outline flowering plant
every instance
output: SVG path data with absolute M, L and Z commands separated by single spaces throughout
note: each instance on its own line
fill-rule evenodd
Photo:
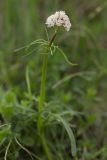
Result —
M 39 112 L 38 127 L 38 129 L 42 142 L 44 149 L 46 153 L 48 159 L 51 160 L 52 160 L 50 152 L 46 143 L 44 134 L 43 129 L 43 121 L 41 117 L 41 113 L 43 112 L 43 109 L 45 97 L 45 86 L 46 78 L 47 62 L 48 55 L 49 54 L 44 54 L 43 61 L 42 74 L 41 87 L 40 92 L 40 96 L 38 108 Z M 69 31 L 71 27 L 71 24 L 69 18 L 64 11 L 59 11 L 54 14 L 53 14 L 47 18 L 46 23 L 47 27 L 57 27 L 57 29 L 56 29 L 54 34 L 49 42 L 47 46 L 46 53 L 48 53 L 50 50 L 52 53 L 52 48 L 51 48 L 53 44 L 53 42 L 55 38 L 59 27 L 63 26 L 67 31 Z M 76 149 L 75 140 L 73 134 L 69 126 L 62 118 L 63 117 L 56 117 L 58 118 L 60 122 L 62 122 L 65 127 L 66 130 L 71 141 L 72 154 L 74 157 L 76 153 Z M 54 44 L 54 47 L 58 49 L 64 56 L 65 60 L 70 64 L 73 65 L 68 59 L 62 50 L 58 47 L 57 48 Z
M 21 118 L 27 127 L 28 127 L 32 125 L 33 127 L 36 122 L 36 133 L 35 137 L 39 144 L 38 150 L 43 149 L 45 153 L 45 157 L 49 160 L 53 160 L 55 155 L 54 154 L 53 155 L 54 151 L 51 144 L 50 146 L 49 140 L 47 140 L 47 136 L 51 130 L 48 128 L 52 127 L 52 129 L 56 126 L 60 124 L 63 125 L 63 126 L 67 133 L 70 141 L 71 146 L 71 150 L 72 156 L 76 157 L 76 144 L 73 132 L 69 124 L 69 120 L 71 120 L 71 116 L 76 114 L 78 114 L 70 109 L 69 110 L 68 112 L 65 107 L 66 106 L 55 104 L 57 103 L 47 102 L 45 101 L 46 93 L 45 89 L 46 87 L 46 78 L 48 62 L 48 56 L 50 52 L 52 56 L 53 54 L 56 50 L 62 54 L 65 60 L 68 64 L 73 65 L 69 60 L 64 52 L 57 46 L 53 43 L 60 27 L 64 27 L 68 32 L 71 28 L 71 24 L 69 18 L 64 11 L 59 11 L 54 14 L 50 16 L 47 18 L 46 23 L 47 27 L 54 27 L 55 31 L 52 37 L 52 38 L 47 41 L 43 39 L 40 39 L 36 40 L 25 46 L 14 51 L 18 52 L 23 49 L 27 52 L 31 46 L 34 46 L 38 45 L 38 47 L 43 47 L 44 51 L 42 57 L 43 58 L 42 73 L 40 91 L 40 95 L 39 97 L 35 97 L 32 93 L 30 84 L 30 80 L 29 75 L 27 70 L 26 74 L 26 78 L 28 90 L 28 94 L 27 96 L 28 100 L 20 104 L 16 103 L 17 105 L 15 106 L 18 113 L 18 115 L 14 116 L 14 112 L 12 112 L 11 120 L 9 126 L 7 125 L 9 124 L 2 125 L 4 126 L 2 127 L 7 126 L 10 134 L 10 140 L 7 146 L 5 154 L 5 160 L 7 159 L 8 151 L 12 144 L 14 140 L 20 148 L 24 150 L 33 160 L 33 156 L 34 157 L 39 160 L 41 155 L 37 153 L 35 153 L 39 155 L 38 156 L 31 152 L 24 146 L 21 144 L 21 140 L 22 134 L 21 136 L 21 131 L 25 129 L 26 128 L 20 125 Z M 38 110 L 34 110 L 32 106 L 32 108 L 28 108 L 28 104 L 30 103 L 31 105 L 31 102 L 35 102 L 37 105 Z M 33 141 L 31 140 L 32 147 L 34 148 L 36 144 L 34 142 L 34 138 Z M 31 134 L 33 134 L 34 130 L 34 126 L 32 130 L 31 129 Z M 16 129 L 18 125 L 19 131 L 18 134 Z M 30 139 L 29 134 L 26 138 Z M 64 140 L 63 138 L 63 142 L 64 144 Z M 27 143 L 26 141 L 27 145 L 30 145 Z M 32 52 L 28 53 L 31 54 Z M 28 124 L 25 123 L 28 122 Z M 15 100 L 16 102 L 16 97 Z M 55 110 L 56 107 L 56 112 Z

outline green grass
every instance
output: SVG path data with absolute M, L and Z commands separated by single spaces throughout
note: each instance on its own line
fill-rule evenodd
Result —
M 47 158 L 40 140 L 37 129 L 38 113 L 38 105 L 40 85 L 41 78 L 42 54 L 38 54 L 43 52 L 42 47 L 38 48 L 38 44 L 36 44 L 29 46 L 30 43 L 38 39 L 43 39 L 47 40 L 45 29 L 45 20 L 50 14 L 57 10 L 65 10 L 71 19 L 72 25 L 71 31 L 67 33 L 61 30 L 58 34 L 54 45 L 59 45 L 66 55 L 69 61 L 77 65 L 71 66 L 66 63 L 66 57 L 64 58 L 60 51 L 53 46 L 54 54 L 49 56 L 46 85 L 46 93 L 47 93 L 44 112 L 42 116 L 46 142 L 51 152 L 52 160 L 79 160 L 83 159 L 88 160 L 107 160 L 107 109 L 106 105 L 107 101 L 107 45 L 107 37 L 106 39 L 107 29 L 106 19 L 107 11 L 107 0 L 92 0 L 94 1 L 78 0 L 75 1 L 71 0 L 58 0 L 53 1 L 49 0 L 45 1 L 37 0 L 1 0 L 0 3 L 0 66 L 0 160 L 5 159 L 10 160 L 27 159 L 25 160 L 36 159 L 47 160 Z M 71 154 L 75 153 L 75 139 L 77 146 L 77 155 L 74 159 Z M 28 45 L 29 47 L 22 49 L 15 53 L 15 49 Z M 51 37 L 52 31 L 50 28 L 49 34 Z

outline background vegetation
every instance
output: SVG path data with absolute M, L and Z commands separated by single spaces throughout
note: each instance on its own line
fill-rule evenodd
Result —
M 34 153 L 33 158 L 38 159 L 35 154 L 43 160 L 47 159 L 37 137 L 36 126 L 36 118 L 37 102 L 35 98 L 38 98 L 40 86 L 41 72 L 41 67 L 42 63 L 38 48 L 33 48 L 33 46 L 26 51 L 22 50 L 17 53 L 14 50 L 28 44 L 36 39 L 41 38 L 46 39 L 45 26 L 45 21 L 48 16 L 58 10 L 65 10 L 71 19 L 72 25 L 71 31 L 67 33 L 62 31 L 60 31 L 55 43 L 61 47 L 71 61 L 78 64 L 77 66 L 68 66 L 61 55 L 56 51 L 53 56 L 50 56 L 48 64 L 47 87 L 47 96 L 46 101 L 50 102 L 49 107 L 51 111 L 60 113 L 64 110 L 69 111 L 69 108 L 77 112 L 69 117 L 69 123 L 71 124 L 73 132 L 75 136 L 77 145 L 77 160 L 107 160 L 107 105 L 106 107 L 107 99 L 107 25 L 106 21 L 107 17 L 107 0 L 59 0 L 0 0 L 0 160 L 4 159 L 4 157 L 10 160 L 17 160 L 32 159 L 29 155 L 29 151 Z M 51 127 L 49 133 L 47 130 L 47 139 L 55 160 L 70 160 L 74 159 L 71 155 L 70 151 L 69 140 L 66 135 L 64 130 L 60 125 Z M 11 143 L 10 139 L 14 135 L 19 138 L 19 142 L 16 138 Z M 30 83 L 32 95 L 30 95 L 29 82 L 30 78 Z M 28 56 L 24 56 L 27 54 L 33 52 Z M 12 146 L 9 148 L 10 142 Z

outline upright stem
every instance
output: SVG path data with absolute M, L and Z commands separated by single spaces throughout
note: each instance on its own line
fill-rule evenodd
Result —
M 38 107 L 39 116 L 38 117 L 38 130 L 42 143 L 43 146 L 48 159 L 48 160 L 52 160 L 50 151 L 49 150 L 48 146 L 46 142 L 45 136 L 43 128 L 43 122 L 42 118 L 41 114 L 42 116 L 43 107 L 45 99 L 45 93 L 46 79 L 47 67 L 48 57 L 48 53 L 51 46 L 56 36 L 57 31 L 56 30 L 51 40 L 50 41 L 50 42 L 47 48 L 46 54 L 44 54 L 43 59 L 42 74 L 41 84 L 40 91 L 40 97 Z
M 43 59 L 42 74 L 41 84 L 40 91 L 40 98 L 38 107 L 39 115 L 38 124 L 38 128 L 39 134 L 40 134 L 42 127 L 42 121 L 41 114 L 43 110 L 43 106 L 45 98 L 45 92 L 46 78 L 47 66 L 48 54 L 47 54 L 45 55 L 44 55 Z
M 40 108 L 39 107 L 40 111 L 42 111 L 43 105 L 45 98 L 45 90 L 46 78 L 47 66 L 48 54 L 46 54 L 45 56 L 44 54 L 43 60 L 42 73 L 41 87 L 40 92 L 40 97 L 39 106 Z

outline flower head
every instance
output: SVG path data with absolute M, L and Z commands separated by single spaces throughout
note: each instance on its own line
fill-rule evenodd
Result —
M 68 16 L 66 15 L 65 11 L 58 11 L 54 14 L 53 14 L 47 18 L 46 23 L 48 27 L 52 27 L 57 26 L 59 27 L 62 26 L 68 31 L 69 31 L 71 27 L 71 23 Z

